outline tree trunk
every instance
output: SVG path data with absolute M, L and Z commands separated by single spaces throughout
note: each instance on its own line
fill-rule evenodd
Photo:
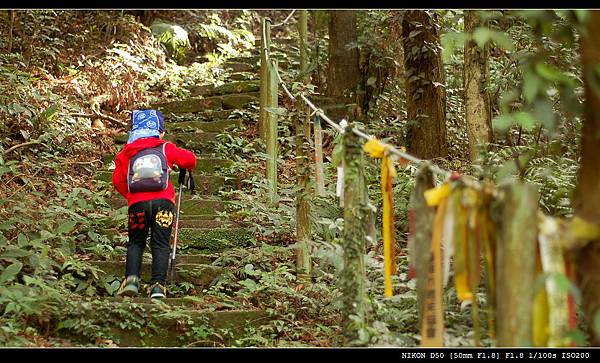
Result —
M 578 175 L 578 181 L 574 204 L 575 215 L 590 223 L 600 225 L 600 167 L 600 118 L 600 91 L 598 91 L 598 78 L 595 74 L 595 70 L 600 61 L 600 11 L 590 11 L 591 17 L 587 26 L 588 36 L 581 35 L 581 53 L 583 68 L 585 95 L 584 118 L 581 143 L 581 163 Z M 596 239 L 587 243 L 577 254 L 576 260 L 577 280 L 583 296 L 583 307 L 588 324 L 588 329 L 590 336 L 590 346 L 600 346 L 600 332 L 594 330 L 594 319 L 600 310 L 600 240 Z
M 407 117 L 409 121 L 407 128 L 407 143 L 409 152 L 421 158 L 429 159 L 447 156 L 445 106 L 446 102 L 445 89 L 445 82 L 441 57 L 439 37 L 437 26 L 433 18 L 425 11 L 412 11 L 407 11 L 403 19 L 402 27 L 406 80 Z
M 488 63 L 489 43 L 486 43 L 483 49 L 478 46 L 475 41 L 471 40 L 465 44 L 464 55 L 464 81 L 465 103 L 465 111 L 470 157 L 471 161 L 476 161 L 478 152 L 478 145 L 489 143 L 493 138 L 491 120 L 490 96 L 485 89 L 488 78 Z M 478 27 L 485 26 L 485 25 L 473 10 L 465 11 L 464 20 L 465 33 L 470 34 Z
M 358 136 L 351 132 L 346 132 L 343 137 L 345 170 L 344 183 L 344 238 L 342 244 L 344 252 L 344 265 L 341 275 L 341 282 L 343 294 L 343 332 L 344 346 L 359 345 L 365 344 L 359 342 L 359 331 L 365 328 L 367 319 L 366 272 L 364 259 L 365 249 L 365 237 L 366 229 L 364 193 L 361 186 L 364 182 L 362 159 L 363 156 Z M 348 129 L 352 128 L 354 123 L 349 123 Z
M 327 94 L 338 103 L 355 103 L 356 89 L 359 79 L 359 52 L 356 46 L 357 38 L 357 22 L 356 11 L 350 10 L 336 10 L 330 11 L 329 30 L 329 64 L 327 82 Z

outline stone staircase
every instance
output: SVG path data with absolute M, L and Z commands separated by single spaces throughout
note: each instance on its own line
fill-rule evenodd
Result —
M 244 57 L 238 57 L 227 62 L 224 67 L 229 74 L 226 83 L 221 86 L 200 85 L 190 89 L 192 98 L 163 102 L 153 105 L 165 114 L 167 133 L 166 139 L 175 142 L 178 146 L 193 150 L 199 159 L 194 174 L 196 185 L 194 196 L 185 190 L 182 199 L 178 244 L 177 275 L 175 282 L 185 282 L 194 286 L 197 292 L 207 288 L 225 271 L 227 267 L 213 265 L 220 251 L 231 248 L 249 246 L 255 238 L 250 230 L 222 217 L 229 209 L 231 202 L 220 198 L 219 191 L 235 190 L 238 178 L 229 169 L 232 165 L 231 161 L 215 156 L 214 151 L 218 133 L 239 130 L 245 122 L 235 111 L 258 105 L 259 93 L 259 58 L 254 54 Z M 126 329 L 114 326 L 112 333 L 120 346 L 183 346 L 187 343 L 179 331 L 176 318 L 152 318 L 153 314 L 161 310 L 164 304 L 186 314 L 187 318 L 193 321 L 192 325 L 209 326 L 214 329 L 225 328 L 234 336 L 243 333 L 245 327 L 259 325 L 268 321 L 266 312 L 258 309 L 209 311 L 195 309 L 195 299 L 187 297 L 169 297 L 159 302 L 150 301 L 143 289 L 139 297 L 133 298 L 108 297 L 111 303 L 123 308 L 124 304 L 137 304 L 147 312 L 147 324 L 159 329 Z M 124 274 L 125 256 L 117 260 L 105 261 L 91 261 L 92 265 L 99 269 L 101 277 L 112 279 L 122 279 Z M 115 155 L 106 155 L 104 160 L 105 169 L 97 173 L 96 179 L 110 182 L 112 173 L 109 167 Z M 146 257 L 142 269 L 142 282 L 148 282 L 151 274 L 151 260 Z M 125 206 L 127 202 L 114 191 L 111 203 L 117 208 Z M 124 134 L 115 138 L 116 147 L 120 150 L 126 141 L 128 135 Z M 177 190 L 177 173 L 173 173 L 171 180 Z

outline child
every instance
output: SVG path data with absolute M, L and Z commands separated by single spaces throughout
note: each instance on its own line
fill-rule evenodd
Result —
M 166 298 L 165 281 L 168 267 L 170 250 L 169 241 L 174 219 L 173 210 L 175 193 L 169 175 L 174 163 L 182 169 L 192 170 L 196 165 L 196 157 L 193 152 L 179 148 L 172 143 L 163 140 L 165 131 L 164 118 L 161 112 L 154 110 L 134 110 L 132 114 L 132 127 L 127 144 L 119 153 L 115 160 L 115 169 L 112 176 L 112 181 L 117 191 L 127 199 L 129 220 L 128 225 L 128 244 L 125 273 L 126 277 L 117 294 L 121 296 L 134 296 L 138 293 L 143 252 L 145 248 L 148 231 L 151 229 L 152 274 L 150 298 Z

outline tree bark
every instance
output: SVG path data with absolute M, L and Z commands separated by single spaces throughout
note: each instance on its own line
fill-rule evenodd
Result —
M 356 91 L 360 75 L 359 70 L 359 52 L 356 46 L 357 38 L 357 22 L 356 11 L 352 10 L 336 10 L 330 11 L 329 30 L 329 62 L 327 82 L 327 94 L 338 103 L 355 103 Z
M 364 194 L 361 186 L 364 182 L 362 159 L 363 155 L 360 146 L 359 137 L 349 131 L 344 134 L 344 159 L 345 165 L 344 188 L 344 237 L 343 241 L 344 259 L 344 265 L 341 275 L 342 290 L 344 295 L 343 322 L 343 337 L 345 346 L 360 345 L 358 331 L 366 327 L 367 302 L 365 280 L 366 282 L 366 272 L 364 259 L 365 247 L 366 220 L 364 211 L 365 207 Z M 348 126 L 347 131 L 353 127 L 352 121 Z
M 465 115 L 469 145 L 470 158 L 472 162 L 477 159 L 478 151 L 478 145 L 489 143 L 493 138 L 491 120 L 490 96 L 486 90 L 488 75 L 488 64 L 489 42 L 482 48 L 478 47 L 475 41 L 471 40 L 465 44 L 464 53 L 464 81 L 465 103 Z M 464 20 L 465 33 L 470 34 L 478 27 L 486 26 L 473 10 L 465 11 Z
M 409 152 L 421 158 L 428 159 L 447 156 L 445 103 L 446 105 L 445 82 L 441 57 L 438 27 L 433 17 L 425 11 L 416 11 L 410 10 L 404 15 L 402 27 L 404 55 L 406 74 L 407 117 L 409 121 L 407 129 L 407 144 Z
M 599 79 L 595 74 L 595 69 L 600 62 L 600 11 L 590 11 L 591 17 L 587 26 L 587 36 L 581 35 L 581 53 L 583 68 L 585 95 L 584 118 L 581 142 L 581 163 L 578 175 L 578 181 L 574 204 L 575 214 L 587 222 L 600 225 L 600 170 L 600 113 L 600 90 L 598 90 Z M 597 239 L 589 242 L 576 253 L 576 260 L 577 282 L 582 292 L 583 302 L 583 307 L 588 325 L 588 329 L 590 336 L 590 346 L 600 346 L 600 332 L 594 330 L 594 317 L 600 313 L 600 240 Z

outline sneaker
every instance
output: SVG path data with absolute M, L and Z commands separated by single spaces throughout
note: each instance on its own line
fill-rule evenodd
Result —
M 117 291 L 117 296 L 134 296 L 138 294 L 139 287 L 140 283 L 138 277 L 134 275 L 130 276 L 127 276 L 127 277 L 122 283 L 118 292 Z
M 154 298 L 161 299 L 166 297 L 166 290 L 164 286 L 159 283 L 155 283 L 152 287 L 150 291 L 150 298 Z

